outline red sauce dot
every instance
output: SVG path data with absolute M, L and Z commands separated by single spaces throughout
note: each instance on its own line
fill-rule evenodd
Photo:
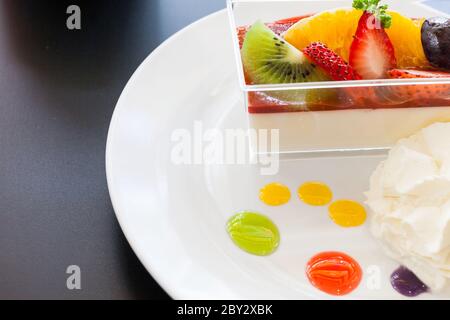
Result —
M 349 293 L 355 289 L 360 283 L 362 276 L 362 270 L 358 263 L 352 257 L 340 252 L 323 252 L 312 257 L 307 264 L 306 273 L 309 280 L 316 288 L 329 294 L 336 295 L 344 295 Z

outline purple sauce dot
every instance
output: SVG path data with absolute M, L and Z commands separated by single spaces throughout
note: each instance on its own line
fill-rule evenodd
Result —
M 401 294 L 410 297 L 414 297 L 418 295 L 428 291 L 428 287 L 412 272 L 408 269 L 402 266 L 401 266 L 393 272 L 391 276 L 391 283 L 394 289 Z

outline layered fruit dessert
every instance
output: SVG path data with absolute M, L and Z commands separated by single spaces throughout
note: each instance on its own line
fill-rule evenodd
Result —
M 351 8 L 340 8 L 269 22 L 257 21 L 251 25 L 237 27 L 237 39 L 245 82 L 246 104 L 249 113 L 250 127 L 258 129 L 280 129 L 280 151 L 299 151 L 343 149 L 383 148 L 431 123 L 438 121 L 450 121 L 450 20 L 444 16 L 426 18 L 410 17 L 389 9 L 387 4 L 380 4 L 380 0 L 354 0 Z

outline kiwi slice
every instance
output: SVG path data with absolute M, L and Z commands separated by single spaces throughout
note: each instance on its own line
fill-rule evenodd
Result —
M 328 81 L 332 79 L 320 68 L 313 63 L 299 50 L 277 35 L 263 23 L 258 21 L 249 29 L 245 37 L 241 52 L 244 68 L 248 78 L 254 84 L 277 84 Z M 307 90 L 292 90 L 268 92 L 270 95 L 288 102 L 302 102 L 320 101 L 324 92 L 319 89 L 309 89 Z

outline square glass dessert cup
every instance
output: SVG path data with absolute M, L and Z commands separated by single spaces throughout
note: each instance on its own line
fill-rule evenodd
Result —
M 228 10 L 240 84 L 244 97 L 249 129 L 278 130 L 279 134 L 278 148 L 258 148 L 261 142 L 256 139 L 249 141 L 252 151 L 258 153 L 274 152 L 299 154 L 303 153 L 324 155 L 328 153 L 362 153 L 387 150 L 400 139 L 408 137 L 422 128 L 434 122 L 450 122 L 450 78 L 413 78 L 337 81 L 317 81 L 282 84 L 251 84 L 244 70 L 241 49 L 245 35 L 249 27 L 258 21 L 270 24 L 271 29 L 280 34 L 284 32 L 294 23 L 317 13 L 342 8 L 351 8 L 352 0 L 339 1 L 327 0 L 280 0 L 276 1 L 252 0 L 228 0 Z M 383 2 L 389 5 L 389 10 L 399 12 L 404 16 L 420 20 L 437 16 L 448 17 L 444 13 L 427 6 L 420 1 L 392 0 Z M 342 32 L 334 26 L 322 26 L 338 37 L 345 36 L 345 26 Z

